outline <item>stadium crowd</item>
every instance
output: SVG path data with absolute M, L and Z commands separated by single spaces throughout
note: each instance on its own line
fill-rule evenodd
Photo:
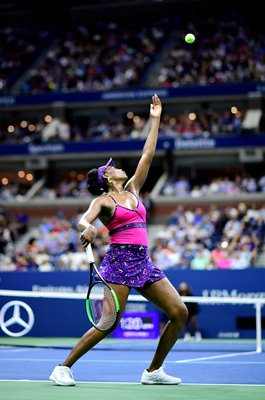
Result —
M 247 207 L 245 203 L 241 203 L 236 207 L 226 207 L 224 210 L 213 205 L 207 211 L 199 207 L 193 210 L 178 206 L 172 213 L 168 219 L 168 223 L 156 235 L 155 239 L 151 252 L 153 258 L 162 269 L 177 268 L 185 269 L 188 268 L 199 270 L 206 269 L 242 269 L 254 266 L 258 255 L 264 243 L 265 225 L 265 207 L 257 209 L 254 203 L 251 207 Z
M 216 195 L 234 196 L 238 194 L 242 194 L 265 193 L 265 175 L 251 175 L 246 173 L 241 175 L 229 176 L 214 176 L 210 178 L 204 178 L 202 183 L 202 178 L 196 178 L 190 179 L 181 175 L 177 177 L 173 175 L 167 178 L 160 190 L 160 195 L 167 197 L 168 196 L 185 197 L 190 196 L 193 198 L 210 197 Z M 37 190 L 33 197 L 34 198 L 51 200 L 61 198 L 86 198 L 90 201 L 91 197 L 87 192 L 86 183 L 86 175 L 85 171 L 71 171 L 60 176 L 56 174 L 56 178 L 49 182 L 48 179 L 44 180 L 44 184 Z M 25 178 L 21 179 L 15 174 L 12 174 L 9 179 L 0 176 L 0 181 L 2 180 L 0 188 L 0 200 L 7 201 L 24 199 L 30 189 L 35 182 L 34 175 L 32 180 L 25 182 Z
M 175 177 L 171 175 L 163 185 L 161 189 L 161 194 L 167 196 L 190 196 L 194 198 L 198 198 L 203 196 L 220 195 L 224 195 L 233 196 L 242 193 L 250 193 L 265 192 L 265 175 L 257 177 L 251 176 L 248 174 L 244 176 L 237 175 L 233 178 L 226 176 L 220 176 L 212 178 L 209 182 L 199 183 L 194 178 L 192 182 L 184 176 Z
M 24 119 L 4 121 L 0 122 L 0 144 L 11 144 L 11 145 L 32 143 L 37 144 L 61 142 L 72 142 L 114 140 L 135 140 L 143 137 L 143 130 L 147 121 L 145 116 L 137 115 L 132 112 L 125 116 L 115 115 L 98 118 L 86 118 L 86 121 L 74 120 L 69 122 L 55 117 L 47 116 L 43 118 L 30 120 Z M 174 114 L 166 113 L 162 116 L 159 137 L 181 138 L 185 139 L 231 136 L 239 136 L 246 133 L 243 127 L 244 118 L 246 114 L 245 110 L 238 110 L 235 106 L 235 111 L 231 113 L 231 110 L 215 111 L 211 109 L 195 113 L 191 112 Z M 255 134 L 258 129 L 258 125 L 256 130 L 250 130 L 248 134 Z M 48 124 L 45 119 L 50 121 Z
M 230 9 L 225 11 L 208 14 L 192 13 L 188 17 L 183 13 L 153 17 L 151 22 L 138 14 L 136 19 L 125 24 L 117 18 L 110 22 L 103 19 L 99 21 L 90 21 L 85 24 L 75 21 L 71 24 L 51 26 L 40 24 L 27 27 L 9 24 L 2 25 L 0 32 L 1 58 L 0 90 L 4 93 L 8 92 L 28 94 L 61 92 L 106 90 L 147 85 L 167 87 L 228 83 L 243 83 L 248 81 L 265 82 L 264 55 L 264 37 L 260 20 L 251 13 L 247 14 L 238 9 L 234 11 Z M 197 39 L 193 45 L 187 45 L 184 40 L 186 30 L 192 31 Z M 160 65 L 153 75 L 153 67 L 159 58 Z M 151 78 L 148 73 L 150 66 L 152 71 Z
M 212 205 L 206 211 L 198 207 L 194 209 L 178 206 L 169 217 L 165 226 L 159 228 L 150 246 L 150 254 L 152 258 L 162 270 L 173 269 L 194 269 L 198 270 L 209 269 L 243 269 L 255 266 L 257 258 L 265 242 L 265 207 L 257 208 L 255 204 L 248 208 L 245 203 L 241 203 L 236 207 L 228 207 L 222 209 Z M 13 216 L 13 220 L 2 210 L 0 222 L 0 269 L 7 271 L 22 271 L 35 270 L 43 272 L 48 271 L 72 271 L 89 269 L 85 253 L 80 243 L 76 224 L 78 217 L 70 219 L 65 217 L 62 213 L 49 218 L 44 218 L 36 228 L 32 230 L 26 244 L 20 245 L 18 239 L 28 231 L 28 219 L 26 215 Z M 105 254 L 109 241 L 107 229 L 97 219 L 96 223 L 98 232 L 94 245 L 96 261 L 100 262 Z
M 6 93 L 21 76 L 36 60 L 40 55 L 50 44 L 57 30 L 55 25 L 49 26 L 44 25 L 41 27 L 37 24 L 31 24 L 30 27 L 24 24 L 14 24 L 5 22 L 5 24 L 1 23 L 0 28 L 0 43 L 1 47 L 0 54 L 0 93 Z
M 237 83 L 247 81 L 259 81 L 264 82 L 265 78 L 264 57 L 264 36 L 261 25 L 250 24 L 251 17 L 249 15 L 249 19 L 240 17 L 240 12 L 233 13 L 231 9 L 230 14 L 216 16 L 207 14 L 202 18 L 195 14 L 189 21 L 185 21 L 184 27 L 188 26 L 188 30 L 194 33 L 197 40 L 193 45 L 183 46 L 183 41 L 177 39 L 168 53 L 166 62 L 161 67 L 156 80 L 157 84 L 163 87 L 176 87 L 186 85 L 201 85 L 210 84 Z
M 20 85 L 19 91 L 23 93 L 33 93 L 57 92 L 107 90 L 117 88 L 134 86 L 140 82 L 144 71 L 156 54 L 168 30 L 166 21 L 162 19 L 158 21 L 153 21 L 150 25 L 147 22 L 143 25 L 135 20 L 130 23 L 113 22 L 107 23 L 103 21 L 90 23 L 89 26 L 81 25 L 71 26 L 48 51 L 46 55 L 38 65 L 30 71 L 28 78 Z
M 236 84 L 265 81 L 265 40 L 262 23 L 252 13 L 241 15 L 239 10 L 233 11 L 229 8 L 225 13 L 198 14 L 161 16 L 147 21 L 144 15 L 125 23 L 120 20 L 91 22 L 87 24 L 68 24 L 47 26 L 42 24 L 24 25 L 0 24 L 0 94 L 5 95 L 33 95 L 148 87 L 173 88 L 182 86 Z M 242 269 L 254 266 L 264 243 L 265 227 L 265 209 L 240 203 L 235 207 L 218 208 L 213 205 L 206 209 L 177 207 L 168 218 L 164 228 L 160 229 L 150 245 L 150 255 L 161 269 Z M 33 231 L 29 231 L 29 217 L 21 212 L 10 213 L 3 209 L 0 213 L 0 269 L 11 271 L 58 271 L 88 269 L 87 262 L 76 227 L 77 218 L 68 219 L 61 214 L 43 220 Z M 140 138 L 147 120 L 145 116 L 137 115 L 124 116 L 113 115 L 109 118 L 87 118 L 87 123 L 76 120 L 61 119 L 48 115 L 41 119 L 34 112 L 31 119 L 16 117 L 15 111 L 10 120 L 6 116 L 0 123 L 0 144 L 39 144 L 58 141 L 71 142 Z M 214 110 L 205 106 L 204 111 L 195 112 L 163 113 L 159 135 L 174 138 L 210 137 L 242 134 L 242 123 L 246 110 Z M 259 176 L 214 177 L 209 181 L 196 181 L 183 177 L 170 176 L 160 191 L 162 195 L 201 197 L 215 194 L 232 195 L 247 193 L 265 192 L 265 177 L 261 170 Z M 64 177 L 54 186 L 47 184 L 36 195 L 46 199 L 87 196 L 83 173 L 74 176 Z M 0 190 L 0 200 L 20 200 L 36 179 L 31 175 L 28 185 L 22 185 L 18 179 L 2 179 Z M 96 261 L 102 260 L 108 245 L 108 232 L 98 221 L 98 233 L 94 246 Z M 184 37 L 187 30 L 195 33 L 196 40 L 192 45 L 184 43 Z M 22 240 L 30 233 L 26 245 Z

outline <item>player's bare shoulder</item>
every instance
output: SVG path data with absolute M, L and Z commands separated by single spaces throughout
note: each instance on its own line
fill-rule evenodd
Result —
M 110 195 L 107 194 L 103 194 L 98 198 L 102 209 L 109 209 L 111 213 L 112 212 L 113 212 L 116 206 L 115 202 L 113 200 Z
M 93 199 L 90 204 L 91 206 L 95 205 L 99 207 L 100 206 L 108 206 L 106 205 L 110 204 L 110 200 L 111 200 L 107 194 L 103 194 Z
M 98 205 L 100 208 L 100 212 L 99 217 L 103 223 L 107 223 L 107 221 L 111 218 L 115 211 L 116 205 L 109 195 L 105 194 L 103 194 L 97 198 L 98 204 Z

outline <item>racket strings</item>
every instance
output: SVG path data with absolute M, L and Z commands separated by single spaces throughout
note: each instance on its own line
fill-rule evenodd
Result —
M 101 330 L 106 330 L 112 327 L 115 322 L 116 322 L 117 314 L 115 300 L 110 289 L 106 285 L 101 282 L 97 282 L 92 288 L 90 293 L 89 302 L 89 308 L 91 317 L 94 324 L 97 327 Z

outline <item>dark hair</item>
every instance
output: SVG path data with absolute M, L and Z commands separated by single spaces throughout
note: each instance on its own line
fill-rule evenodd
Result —
M 100 185 L 98 181 L 98 170 L 95 168 L 94 168 L 87 172 L 87 188 L 89 192 L 93 195 L 100 195 L 104 192 L 106 192 L 108 191 L 108 187 L 105 181 L 104 182 L 103 186 L 100 186 Z

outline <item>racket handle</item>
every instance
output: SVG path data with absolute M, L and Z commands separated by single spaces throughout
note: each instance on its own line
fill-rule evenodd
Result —
M 86 246 L 86 251 L 87 257 L 89 262 L 94 262 L 94 257 L 91 245 L 92 244 L 88 244 L 87 248 Z

